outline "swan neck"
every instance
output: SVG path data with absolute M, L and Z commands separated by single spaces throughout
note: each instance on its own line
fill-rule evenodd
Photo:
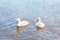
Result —
M 19 17 L 18 19 L 17 17 L 17 21 L 20 22 L 21 22 Z
M 38 21 L 41 22 L 41 20 Z
M 18 23 L 22 22 L 20 21 L 19 19 Z
M 40 23 L 41 21 L 40 17 L 39 19 L 38 19 Z
M 41 18 L 39 17 L 38 16 L 38 21 L 41 22 Z

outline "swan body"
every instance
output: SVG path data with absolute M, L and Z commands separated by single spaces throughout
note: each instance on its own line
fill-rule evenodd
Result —
M 36 26 L 40 28 L 44 28 L 45 25 L 42 21 L 41 23 L 41 19 L 42 18 L 38 17 L 38 22 L 37 20 Z
M 26 21 L 21 21 L 20 18 L 17 18 L 18 23 L 17 26 L 26 26 L 30 23 Z

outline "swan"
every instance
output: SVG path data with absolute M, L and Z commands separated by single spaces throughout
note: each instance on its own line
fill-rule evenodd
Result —
M 17 18 L 17 24 L 18 22 L 17 26 L 26 26 L 30 23 L 26 21 L 21 21 L 20 18 Z
M 44 28 L 45 24 L 42 22 L 40 17 L 39 16 L 36 24 L 36 26 L 40 28 Z

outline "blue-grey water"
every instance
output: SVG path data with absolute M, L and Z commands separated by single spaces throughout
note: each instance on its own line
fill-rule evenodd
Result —
M 60 0 L 0 0 L 0 40 L 60 40 Z M 17 34 L 16 32 L 17 22 L 16 24 L 17 20 L 16 21 L 17 17 L 21 18 L 21 20 L 25 20 L 29 22 L 30 24 L 26 27 L 28 28 L 24 28 L 20 31 L 21 33 L 22 34 Z M 38 16 L 39 17 L 40 16 L 42 20 L 45 24 L 45 28 L 40 30 L 41 29 L 37 29 L 35 25 L 36 22 L 35 22 Z

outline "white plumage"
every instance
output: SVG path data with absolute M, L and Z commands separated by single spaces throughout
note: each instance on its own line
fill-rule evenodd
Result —
M 38 22 L 37 20 L 36 26 L 40 28 L 44 28 L 45 25 L 42 21 L 41 23 L 41 19 L 42 18 L 38 17 Z
M 17 18 L 18 23 L 17 26 L 26 26 L 30 23 L 26 21 L 21 21 L 20 18 Z

